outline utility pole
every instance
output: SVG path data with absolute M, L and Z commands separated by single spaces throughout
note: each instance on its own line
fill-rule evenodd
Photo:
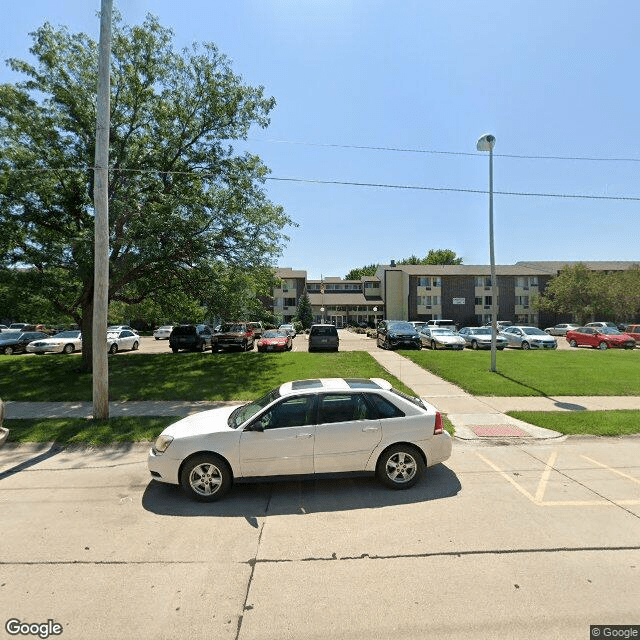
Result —
M 110 76 L 112 0 L 101 0 L 100 31 L 98 70 L 96 134 L 94 173 L 94 284 L 92 332 L 93 418 L 99 420 L 109 419 L 108 380 L 108 365 L 106 343 L 109 277 L 109 218 L 108 193 L 110 106 Z

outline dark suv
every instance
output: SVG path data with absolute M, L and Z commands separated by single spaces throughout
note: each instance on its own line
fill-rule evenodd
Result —
M 337 330 L 334 325 L 322 324 L 311 325 L 308 344 L 308 351 L 310 352 L 316 350 L 324 350 L 339 351 L 339 338 Z
M 183 350 L 197 351 L 204 352 L 208 348 L 214 351 L 215 345 L 215 339 L 212 329 L 207 325 L 199 324 L 197 325 L 182 325 L 174 327 L 169 338 L 169 346 L 174 353 Z
M 420 337 L 415 327 L 410 322 L 404 321 L 394 321 L 384 320 L 379 323 L 377 330 L 377 346 L 387 349 L 393 349 L 401 347 L 421 349 L 422 346 Z

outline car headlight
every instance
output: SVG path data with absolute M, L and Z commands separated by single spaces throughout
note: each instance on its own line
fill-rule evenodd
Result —
M 161 434 L 156 440 L 153 449 L 156 454 L 160 454 L 164 453 L 174 439 L 172 436 L 166 435 Z
M 391 332 L 387 335 L 389 335 L 389 338 L 394 339 L 398 338 L 397 337 L 397 334 L 396 334 L 392 332 Z

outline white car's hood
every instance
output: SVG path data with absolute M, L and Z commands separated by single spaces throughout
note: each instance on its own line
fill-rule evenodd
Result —
M 168 435 L 174 438 L 188 437 L 228 431 L 236 431 L 228 426 L 227 421 L 231 413 L 236 409 L 238 405 L 233 405 L 205 411 L 189 416 L 167 427 L 162 433 L 162 435 Z
M 459 341 L 464 341 L 464 339 L 458 336 L 448 335 L 433 335 L 433 339 L 444 344 L 456 344 L 461 342 Z

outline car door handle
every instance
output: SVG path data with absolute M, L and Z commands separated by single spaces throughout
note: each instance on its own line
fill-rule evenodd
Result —
M 378 431 L 379 429 L 379 427 L 375 426 L 377 427 L 363 427 L 362 430 L 363 432 L 368 431 Z
M 307 434 L 298 434 L 297 433 L 296 438 L 308 438 L 312 437 L 313 434 L 309 433 L 305 433 Z

